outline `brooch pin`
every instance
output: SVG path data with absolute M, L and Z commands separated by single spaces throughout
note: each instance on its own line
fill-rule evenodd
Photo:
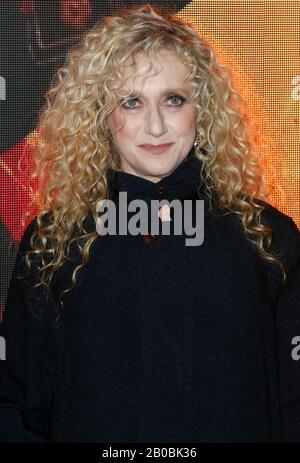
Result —
M 170 207 L 166 204 L 164 204 L 158 211 L 158 215 L 162 221 L 170 221 L 172 220 L 170 216 Z

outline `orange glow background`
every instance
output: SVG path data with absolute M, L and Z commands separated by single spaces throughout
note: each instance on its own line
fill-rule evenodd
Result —
M 234 84 L 241 95 L 246 99 L 250 112 L 260 131 L 259 143 L 261 160 L 267 181 L 273 188 L 272 194 L 267 201 L 292 218 L 300 229 L 300 74 L 300 1 L 288 0 L 283 1 L 271 0 L 220 0 L 194 0 L 178 13 L 181 17 L 192 20 L 201 35 L 212 43 L 220 59 L 231 68 L 234 76 Z

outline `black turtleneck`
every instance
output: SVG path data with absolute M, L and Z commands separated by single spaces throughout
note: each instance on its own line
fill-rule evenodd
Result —
M 130 202 L 137 199 L 143 200 L 147 205 L 148 233 L 150 234 L 151 209 L 154 205 L 153 200 L 160 201 L 161 206 L 164 200 L 170 203 L 174 200 L 179 200 L 182 205 L 184 200 L 191 200 L 195 209 L 195 200 L 203 200 L 208 208 L 207 198 L 204 181 L 202 180 L 201 173 L 203 166 L 203 161 L 196 158 L 193 147 L 184 160 L 168 175 L 157 182 L 152 181 L 143 177 L 139 176 L 119 170 L 110 169 L 108 174 L 110 189 L 110 197 L 118 209 L 119 203 L 119 193 L 126 193 L 125 201 L 127 209 Z M 173 224 L 174 226 L 174 208 L 171 207 L 170 212 L 171 222 L 169 235 L 174 234 Z M 161 235 L 165 233 L 162 229 L 162 222 L 159 220 L 159 231 L 155 236 Z M 136 213 L 127 211 L 127 222 Z M 116 219 L 117 225 L 117 235 L 119 232 L 118 215 Z M 183 220 L 184 214 L 182 212 L 182 228 L 184 228 Z M 126 239 L 130 239 L 129 235 Z M 193 226 L 196 226 L 195 221 Z
M 171 200 L 175 198 L 183 200 L 194 196 L 198 186 L 200 195 L 204 190 L 204 185 L 201 176 L 201 170 L 203 162 L 194 156 L 194 149 L 192 148 L 184 160 L 176 167 L 174 171 L 157 182 L 153 182 L 144 178 L 133 174 L 118 170 L 112 170 L 114 193 L 121 191 L 127 191 L 128 200 L 139 199 L 147 200 L 164 198 Z

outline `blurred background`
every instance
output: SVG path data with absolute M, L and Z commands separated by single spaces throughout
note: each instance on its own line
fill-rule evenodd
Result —
M 268 183 L 274 187 L 269 202 L 293 218 L 300 229 L 300 158 L 299 151 L 300 129 L 300 1 L 290 0 L 211 0 L 171 1 L 155 0 L 151 2 L 111 0 L 0 0 L 0 7 L 0 231 L 0 322 L 3 315 L 4 304 L 19 241 L 27 224 L 21 225 L 21 218 L 31 198 L 28 182 L 29 173 L 19 160 L 28 158 L 36 140 L 36 129 L 39 111 L 44 102 L 44 95 L 57 69 L 63 65 L 69 48 L 104 15 L 110 15 L 121 7 L 139 5 L 147 3 L 168 7 L 180 16 L 193 22 L 201 35 L 212 43 L 218 55 L 232 70 L 235 86 L 245 99 L 257 127 L 257 142 L 260 152 L 260 157 Z

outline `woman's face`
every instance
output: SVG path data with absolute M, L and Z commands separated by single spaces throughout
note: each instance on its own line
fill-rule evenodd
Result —
M 154 58 L 154 67 L 146 77 L 137 75 L 146 70 L 149 65 L 146 55 L 137 55 L 137 71 L 119 91 L 120 99 L 130 90 L 140 94 L 140 96 L 127 98 L 109 117 L 109 126 L 112 133 L 115 145 L 120 157 L 121 165 L 121 170 L 144 178 L 156 182 L 172 173 L 176 168 L 186 157 L 193 145 L 196 133 L 196 109 L 194 104 L 191 100 L 191 85 L 184 80 L 186 75 L 186 67 L 173 53 L 167 50 L 161 50 Z M 173 143 L 164 153 L 157 154 L 148 151 L 139 145 L 145 144 L 158 145 L 167 143 Z M 132 69 L 126 66 L 123 75 L 127 76 Z

